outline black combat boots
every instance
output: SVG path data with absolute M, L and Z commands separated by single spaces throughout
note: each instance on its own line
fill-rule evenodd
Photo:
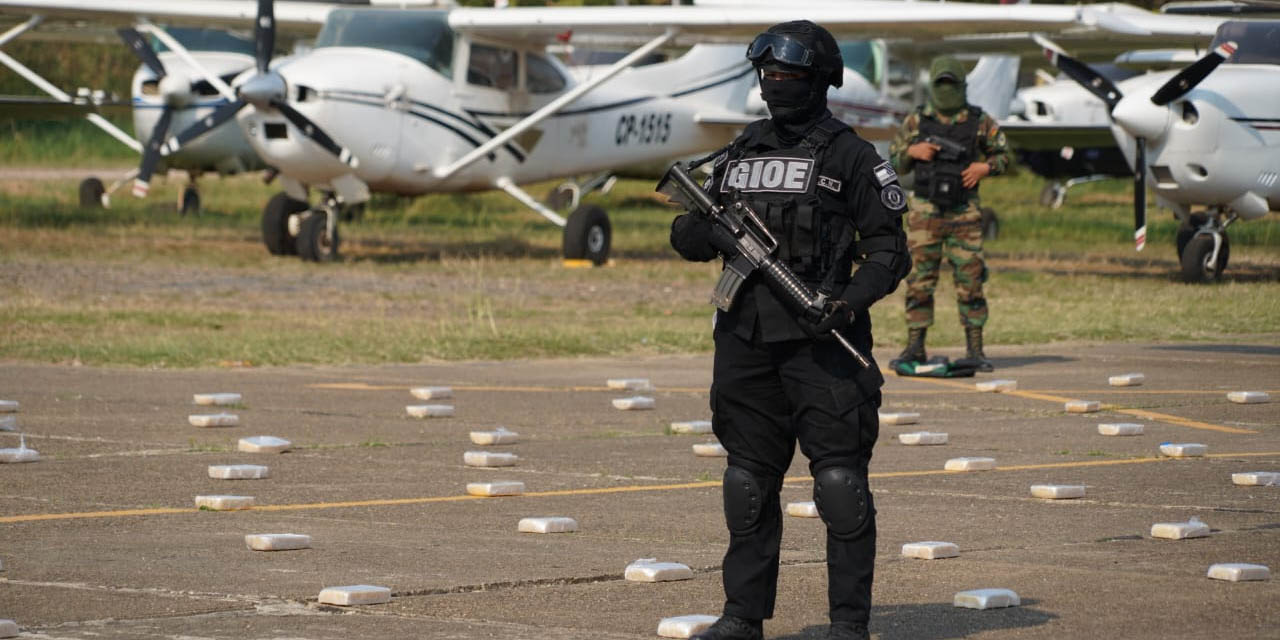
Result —
M 722 615 L 714 624 L 705 630 L 692 636 L 689 640 L 763 640 L 762 621 L 749 620 L 729 615 Z
M 978 371 L 986 372 L 990 372 L 994 370 L 993 363 L 987 359 L 983 351 L 983 328 L 979 326 L 966 326 L 965 328 L 967 351 L 965 360 L 973 363 Z
M 897 360 L 907 362 L 918 362 L 922 363 L 927 361 L 927 357 L 924 345 L 925 341 L 927 328 L 909 328 L 907 347 L 898 356 Z
M 865 625 L 847 622 L 833 622 L 830 626 L 827 638 L 829 640 L 869 640 L 869 634 Z

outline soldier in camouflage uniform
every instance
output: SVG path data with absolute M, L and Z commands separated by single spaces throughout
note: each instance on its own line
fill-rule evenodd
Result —
M 934 294 L 943 256 L 952 264 L 960 318 L 966 333 L 966 361 L 984 372 L 994 369 L 983 353 L 982 330 L 989 314 L 982 287 L 988 275 L 982 252 L 982 227 L 977 184 L 988 175 L 999 175 L 1007 169 L 1011 158 L 1005 137 L 992 117 L 965 101 L 965 69 L 957 59 L 945 56 L 935 59 L 930 67 L 929 100 L 907 116 L 890 146 L 890 160 L 900 175 L 914 170 L 916 182 L 908 216 L 908 243 L 914 266 L 906 281 L 906 319 L 909 332 L 907 348 L 899 355 L 900 360 L 926 362 L 925 333 L 933 321 Z

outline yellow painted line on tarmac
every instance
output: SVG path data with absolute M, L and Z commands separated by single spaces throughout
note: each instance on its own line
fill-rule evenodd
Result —
M 1258 434 L 1255 430 L 1227 426 L 1198 421 L 1158 412 L 1140 409 L 1127 409 L 1112 405 L 1102 405 L 1100 409 L 1189 428 L 1235 434 Z M 1077 399 L 1044 392 L 1037 392 L 1022 390 L 997 392 L 1004 395 L 1064 404 Z M 969 383 L 962 383 L 950 380 L 921 377 L 909 377 L 910 380 L 957 388 L 965 388 L 975 393 L 988 393 L 978 391 Z M 886 375 L 893 374 L 893 370 L 881 369 Z
M 619 393 L 627 393 L 631 391 L 620 389 L 611 389 L 605 386 L 568 386 L 562 387 L 540 386 L 467 385 L 452 385 L 451 388 L 458 391 L 524 392 L 541 393 L 568 392 L 600 392 L 609 391 Z M 409 390 L 415 387 L 408 385 L 372 385 L 365 383 L 358 382 L 354 383 L 320 383 L 305 385 L 309 388 L 343 390 L 371 391 L 390 390 Z M 706 393 L 709 388 L 701 387 L 660 387 L 658 391 L 686 393 Z
M 265 505 L 255 506 L 243 511 L 289 511 L 360 507 L 393 506 L 495 499 L 481 496 L 464 495 L 393 499 Z M 149 508 L 91 512 L 36 514 L 0 517 L 0 524 L 60 520 L 199 513 L 195 508 Z M 718 487 L 722 483 L 717 480 L 654 485 L 640 485 L 558 490 L 524 493 L 523 498 L 599 495 Z M 1073 468 L 1163 462 L 1174 458 L 1154 457 L 1111 460 L 1081 461 L 1006 466 L 996 467 L 992 472 L 1006 472 L 1060 468 Z M 873 479 L 981 473 L 940 469 L 882 472 L 868 474 Z M 1212 458 L 1255 457 L 1280 457 L 1280 451 L 1208 454 Z M 787 484 L 811 482 L 812 478 L 805 476 L 784 478 L 783 482 Z

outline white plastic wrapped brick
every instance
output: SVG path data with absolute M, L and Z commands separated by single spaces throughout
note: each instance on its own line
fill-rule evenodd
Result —
M 925 542 L 907 543 L 902 546 L 901 555 L 905 557 L 930 560 L 957 557 L 960 553 L 958 545 L 949 542 L 935 541 L 923 541 Z
M 948 440 L 948 433 L 924 432 L 899 433 L 898 438 L 901 444 L 914 446 L 941 445 L 947 444 Z
M 406 411 L 411 417 L 420 418 L 427 418 L 450 417 L 454 415 L 454 407 L 451 405 L 406 405 Z
M 198 508 L 216 511 L 237 510 L 249 509 L 254 505 L 254 498 L 250 496 L 220 495 L 195 496 L 195 506 Z
M 649 379 L 643 378 L 622 378 L 618 379 L 607 379 L 607 388 L 614 390 L 649 391 L 654 389 Z
M 646 410 L 653 409 L 655 405 L 654 399 L 646 396 L 632 396 L 634 397 L 612 399 L 612 404 L 616 409 L 623 410 Z
M 701 443 L 692 445 L 692 449 L 694 454 L 699 457 L 727 457 L 729 452 L 718 442 L 710 442 L 708 443 Z
M 518 532 L 525 533 L 536 533 L 543 534 L 577 532 L 578 524 L 575 519 L 568 517 L 525 517 L 518 522 Z
M 519 434 L 501 427 L 495 430 L 489 431 L 474 431 L 470 432 L 470 439 L 473 444 L 484 446 L 493 445 L 513 444 L 519 442 Z
M 391 598 L 391 590 L 385 587 L 366 585 L 353 585 L 349 586 L 330 587 L 323 589 L 318 596 L 318 603 L 342 606 L 348 606 L 378 604 L 390 602 Z
M 223 412 L 216 414 L 197 414 L 189 415 L 188 421 L 192 426 L 199 427 L 231 427 L 238 426 L 240 423 L 238 415 Z
M 0 416 L 0 431 L 17 431 L 18 424 L 16 416 L 8 415 Z
M 198 405 L 213 406 L 225 406 L 238 404 L 242 402 L 242 396 L 238 393 L 207 393 L 203 394 L 193 394 L 193 402 Z
M 712 423 L 707 420 L 693 420 L 689 421 L 670 422 L 671 432 L 675 434 L 707 434 L 713 432 Z
M 626 567 L 624 571 L 624 577 L 625 581 L 642 582 L 657 582 L 687 580 L 693 578 L 693 572 L 687 565 L 671 562 L 658 562 L 655 557 L 647 559 L 638 559 Z
M 251 437 L 241 438 L 238 442 L 238 450 L 242 452 L 259 453 L 282 453 L 289 450 L 291 446 L 291 442 L 287 440 L 273 436 L 255 436 Z
M 1000 379 L 980 382 L 975 384 L 975 388 L 979 391 L 988 392 L 1003 392 L 1014 391 L 1018 388 L 1016 380 Z
M 1098 434 L 1108 436 L 1133 436 L 1142 435 L 1145 427 L 1139 423 L 1100 423 L 1098 426 Z
M 1196 519 L 1190 521 L 1174 523 L 1154 523 L 1151 530 L 1151 536 L 1155 538 L 1171 539 L 1175 540 L 1210 536 L 1210 527 Z
M 453 392 L 451 387 L 445 386 L 426 386 L 424 387 L 418 387 L 410 389 L 411 394 L 418 399 L 426 400 L 447 399 L 453 397 Z
M 1030 490 L 1033 497 L 1044 499 L 1067 499 L 1084 498 L 1086 487 L 1083 485 L 1031 485 Z
M 995 459 L 987 457 L 960 457 L 947 460 L 943 469 L 950 471 L 977 471 L 995 469 Z
M 518 460 L 518 455 L 511 453 L 487 451 L 468 451 L 464 453 L 464 465 L 471 467 L 503 467 L 512 466 L 516 464 Z
M 1067 413 L 1091 413 L 1099 411 L 1102 405 L 1098 401 L 1080 400 L 1073 400 L 1065 403 L 1064 408 Z
M 20 633 L 20 629 L 15 621 L 8 619 L 0 619 L 0 638 L 9 638 L 18 637 Z
M 920 413 L 904 412 L 888 413 L 882 412 L 878 414 L 880 425 L 902 425 L 915 424 L 920 417 Z
M 238 479 L 263 479 L 269 477 L 269 467 L 260 465 L 237 464 L 235 465 L 210 465 L 208 468 L 208 474 L 210 478 L 231 480 Z
M 1258 391 L 1239 391 L 1237 392 L 1231 392 L 1227 394 L 1227 398 L 1232 402 L 1240 404 L 1247 404 L 1264 403 L 1269 402 L 1269 393 Z
M 1129 373 L 1120 375 L 1110 376 L 1108 380 L 1109 385 L 1118 387 L 1125 386 L 1137 386 L 1142 385 L 1145 381 L 1145 376 L 1141 373 Z
M 1164 455 L 1170 457 L 1203 457 L 1207 452 L 1207 445 L 1196 443 L 1162 443 L 1159 448 L 1160 452 Z
M 1245 563 L 1220 563 L 1211 565 L 1206 576 L 1211 579 L 1236 582 L 1243 581 L 1262 581 L 1269 580 L 1270 576 L 1269 568 L 1264 565 Z
M 660 621 L 657 631 L 658 636 L 666 638 L 689 638 L 693 635 L 702 631 L 709 627 L 717 620 L 718 616 L 695 614 L 665 618 Z
M 302 534 L 282 533 L 284 534 L 246 534 L 245 539 L 246 546 L 251 550 L 262 551 L 276 551 L 310 549 L 312 540 L 311 536 Z
M 15 413 L 19 411 L 20 405 L 19 401 L 0 400 L 0 414 L 7 413 Z
M 39 461 L 40 457 L 38 452 L 33 449 L 25 447 L 25 441 L 23 440 L 21 446 L 17 448 L 4 448 L 0 449 L 0 463 L 26 463 Z
M 525 486 L 523 482 L 517 481 L 497 481 L 493 482 L 485 482 L 469 483 L 467 486 L 467 494 L 475 496 L 493 497 L 506 496 L 513 496 L 522 495 L 525 490 Z
M 1238 486 L 1273 486 L 1280 487 L 1280 472 L 1241 472 L 1232 474 L 1232 483 Z
M 801 501 L 787 503 L 786 510 L 787 515 L 794 517 L 811 518 L 816 518 L 820 517 L 815 502 L 811 501 Z
M 987 609 L 1011 607 L 1020 605 L 1020 598 L 1013 590 L 999 588 L 987 588 L 974 590 L 962 591 L 955 594 L 953 603 L 955 607 L 969 608 L 983 610 Z

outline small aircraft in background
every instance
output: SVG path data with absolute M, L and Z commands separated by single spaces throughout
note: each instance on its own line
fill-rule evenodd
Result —
M 1228 264 L 1230 246 L 1226 228 L 1238 220 L 1252 220 L 1280 210 L 1280 85 L 1280 21 L 1228 21 L 1219 27 L 1208 54 L 1177 72 L 1150 73 L 1114 83 L 1089 66 L 1051 47 L 1045 51 L 1053 64 L 1106 104 L 1112 135 L 1134 172 L 1135 247 L 1142 251 L 1146 240 L 1146 187 L 1153 187 L 1159 204 L 1171 209 L 1181 222 L 1176 241 L 1183 279 L 1194 282 L 1220 279 Z

